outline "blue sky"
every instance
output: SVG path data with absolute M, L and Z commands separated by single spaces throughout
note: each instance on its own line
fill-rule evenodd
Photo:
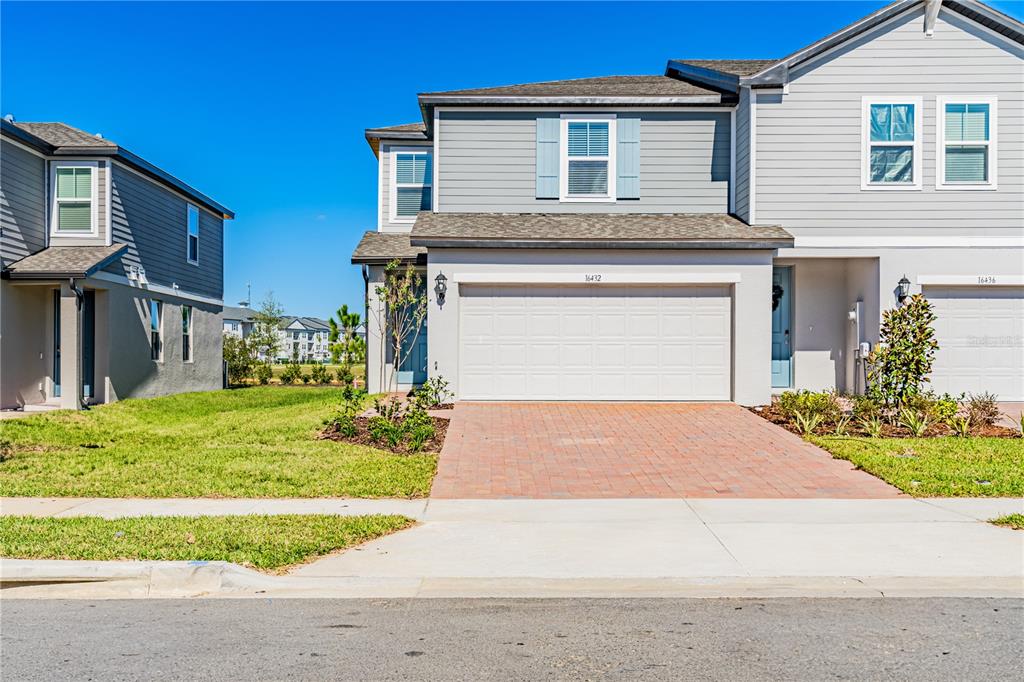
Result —
M 887 4 L 878 2 L 476 3 L 57 3 L 4 1 L 0 6 L 0 109 L 24 121 L 61 121 L 104 135 L 172 173 L 238 212 L 226 229 L 225 302 L 242 300 L 251 281 L 255 301 L 272 289 L 289 313 L 328 317 L 342 302 L 361 309 L 362 279 L 348 260 L 362 232 L 375 229 L 376 162 L 363 136 L 364 128 L 419 120 L 417 92 L 600 75 L 661 73 L 668 58 L 762 58 L 783 56 Z M 1022 2 L 994 2 L 997 9 L 1021 17 Z

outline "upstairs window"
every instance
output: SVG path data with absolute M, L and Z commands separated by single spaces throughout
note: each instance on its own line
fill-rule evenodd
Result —
M 192 338 L 192 306 L 186 305 L 181 306 L 182 318 L 182 356 L 183 362 L 192 362 L 193 341 Z
M 920 117 L 921 109 L 919 101 L 882 101 L 865 97 L 864 106 L 864 177 L 862 183 L 863 189 L 920 189 Z
M 610 201 L 615 199 L 615 170 L 614 166 L 615 128 L 615 119 L 563 118 L 563 128 L 562 185 L 562 200 L 575 201 Z
M 187 240 L 186 249 L 187 261 L 192 264 L 198 264 L 199 260 L 199 210 L 196 206 L 189 204 L 187 207 Z
M 53 194 L 54 199 L 53 228 L 55 233 L 73 235 L 90 235 L 96 233 L 96 177 L 97 165 L 77 162 L 56 164 L 54 169 Z
M 420 210 L 432 210 L 432 155 L 429 151 L 393 150 L 392 155 L 393 190 L 391 194 L 391 219 L 395 222 L 413 222 Z
M 937 102 L 939 147 L 936 185 L 937 189 L 992 189 L 995 185 L 995 111 L 996 103 L 994 99 L 957 99 L 940 97 Z
M 162 361 L 163 357 L 162 334 L 162 302 L 150 298 L 149 305 L 150 336 L 151 342 L 151 359 L 155 361 Z

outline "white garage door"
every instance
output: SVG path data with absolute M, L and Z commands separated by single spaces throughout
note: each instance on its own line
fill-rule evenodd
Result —
M 937 392 L 962 393 L 993 392 L 1003 401 L 1024 401 L 1024 289 L 1017 287 L 928 287 L 924 289 L 925 296 L 932 302 L 937 318 L 935 325 L 936 335 L 940 348 L 936 355 L 931 385 Z
M 724 400 L 730 399 L 731 329 L 731 289 L 722 286 L 492 286 L 460 285 L 460 398 L 468 400 Z

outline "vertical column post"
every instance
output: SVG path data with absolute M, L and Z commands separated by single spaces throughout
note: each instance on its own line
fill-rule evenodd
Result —
M 77 293 L 69 282 L 61 284 L 60 295 L 60 334 L 61 356 L 60 360 L 61 378 L 61 393 L 60 404 L 63 409 L 81 409 L 82 371 L 82 329 L 81 308 Z

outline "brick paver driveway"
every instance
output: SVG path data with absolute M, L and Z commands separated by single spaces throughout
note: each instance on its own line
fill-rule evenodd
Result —
M 736 405 L 725 403 L 460 403 L 455 407 L 432 490 L 433 498 L 624 498 L 628 497 L 839 498 L 873 498 L 897 496 L 899 491 L 869 474 L 855 470 L 848 462 L 834 459 L 824 451 Z

